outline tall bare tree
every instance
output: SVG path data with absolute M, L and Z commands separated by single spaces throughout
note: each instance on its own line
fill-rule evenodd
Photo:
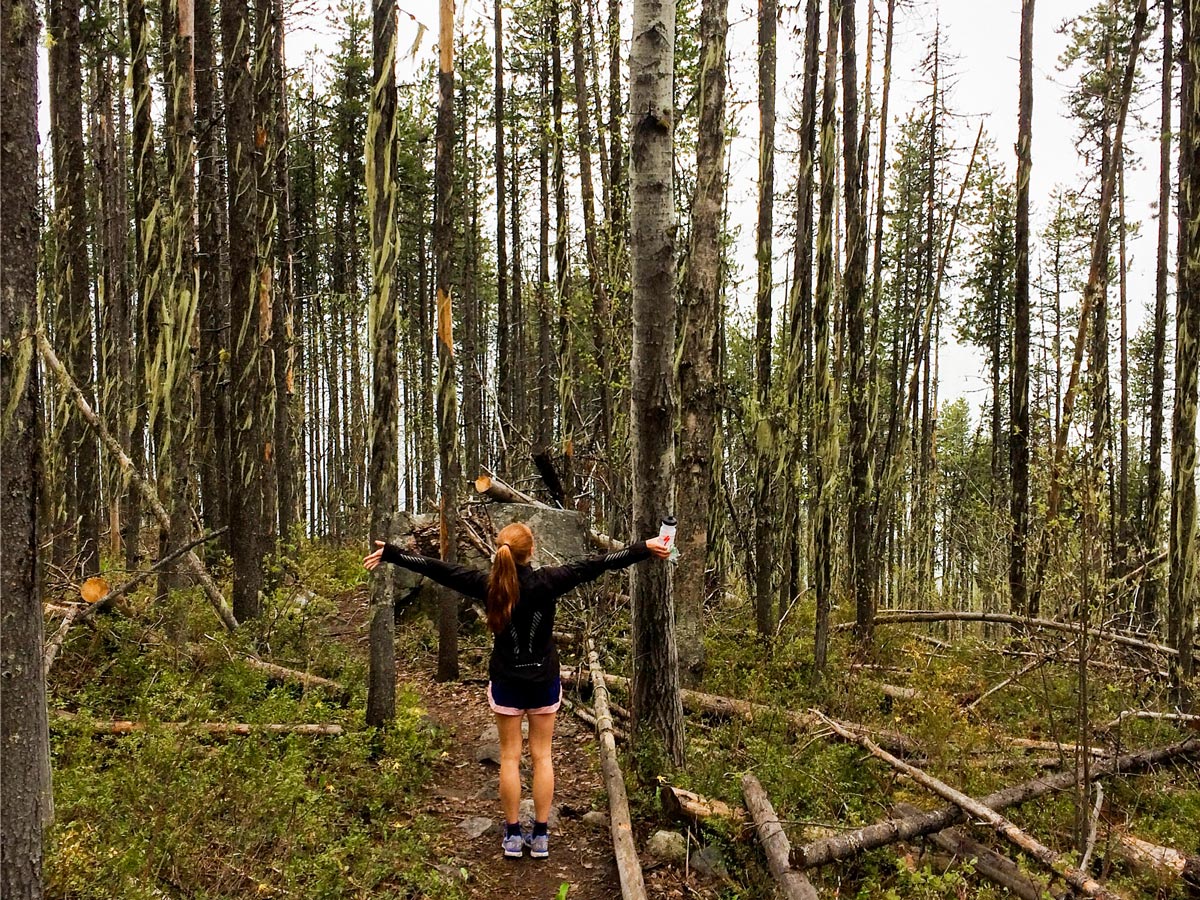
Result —
M 775 505 L 773 501 L 776 463 L 775 430 L 771 413 L 771 379 L 774 201 L 774 167 L 778 8 L 776 0 L 758 0 L 758 31 L 759 185 L 756 242 L 757 277 L 755 329 L 755 398 L 757 419 L 754 423 L 756 496 L 755 500 L 754 589 L 757 631 L 761 637 L 773 636 L 777 619 L 773 589 L 774 553 L 777 531 Z
M 1147 479 L 1141 521 L 1141 552 L 1152 557 L 1158 546 L 1164 511 L 1163 497 L 1164 477 L 1162 461 L 1163 448 L 1166 339 L 1169 267 L 1168 262 L 1171 197 L 1171 122 L 1173 98 L 1173 68 L 1175 63 L 1173 46 L 1174 0 L 1163 0 L 1162 74 L 1160 103 L 1159 176 L 1155 303 L 1153 337 L 1150 409 L 1150 431 L 1146 462 Z M 1152 570 L 1146 577 L 1140 597 L 1140 617 L 1143 625 L 1149 627 L 1155 623 L 1161 588 L 1161 579 Z
M 366 141 L 372 275 L 370 330 L 373 370 L 370 448 L 371 535 L 390 540 L 398 493 L 397 453 L 398 441 L 398 310 L 395 281 L 398 241 L 396 165 L 397 161 L 396 0 L 375 0 L 373 7 L 373 80 Z M 379 726 L 395 717 L 395 653 L 392 579 L 386 565 L 374 573 L 371 590 L 370 661 L 367 707 L 367 724 Z
M 859 144 L 855 0 L 844 0 L 841 17 L 843 96 L 843 170 L 846 217 L 847 263 L 845 273 L 845 307 L 849 369 L 848 389 L 850 489 L 849 560 L 851 588 L 856 610 L 856 634 L 861 641 L 870 642 L 874 624 L 874 600 L 870 517 L 872 485 L 870 442 L 868 363 L 866 339 L 866 271 L 867 255 L 866 232 L 866 193 L 863 183 L 865 168 L 859 153 L 867 149 Z
M 458 444 L 458 421 L 451 292 L 451 267 L 453 190 L 454 80 L 454 0 L 439 0 L 439 91 L 435 166 L 436 200 L 433 239 L 436 274 L 437 353 L 439 359 L 437 406 L 441 479 L 440 489 L 440 547 L 442 560 L 453 563 L 457 561 L 457 505 L 461 472 Z M 443 589 L 440 605 L 437 678 L 441 681 L 458 679 L 457 622 L 458 599 L 454 593 Z
M 230 332 L 230 479 L 230 528 L 239 538 L 231 541 L 234 571 L 233 600 L 235 618 L 241 622 L 260 614 L 260 594 L 263 584 L 263 549 L 261 539 L 266 523 L 262 492 L 263 423 L 260 417 L 261 374 L 263 347 L 269 334 L 269 314 L 260 309 L 257 261 L 257 180 L 255 167 L 254 90 L 251 67 L 251 21 L 247 0 L 226 0 L 221 5 L 222 54 L 225 68 L 223 81 L 229 202 Z
M 80 0 L 52 0 L 48 16 L 51 135 L 54 181 L 55 283 L 55 336 L 66 348 L 67 364 L 89 403 L 94 403 L 92 306 L 89 287 L 88 216 L 85 188 L 85 152 L 83 130 L 80 16 Z M 99 448 L 78 410 L 67 405 L 63 435 L 65 472 L 64 506 L 77 569 L 85 577 L 99 571 Z
M 632 124 L 630 156 L 631 240 L 633 311 L 632 408 L 633 534 L 642 535 L 656 532 L 660 518 L 672 505 L 675 452 L 675 405 L 672 393 L 675 340 L 675 205 L 673 195 L 674 123 L 673 79 L 676 6 L 668 0 L 634 0 L 630 72 L 638 73 L 631 83 L 630 106 L 636 113 Z M 659 744 L 673 763 L 683 765 L 684 737 L 670 572 L 665 564 L 636 566 L 631 577 L 634 658 L 633 695 L 634 731 L 643 739 Z
M 717 322 L 721 304 L 721 257 L 720 228 L 725 199 L 724 173 L 727 0 L 704 0 L 700 15 L 699 117 L 695 187 L 691 205 L 692 225 L 681 289 L 682 335 L 678 371 L 680 394 L 680 440 L 676 509 L 679 522 L 676 540 L 687 560 L 676 578 L 676 620 L 681 680 L 693 685 L 700 681 L 705 664 L 703 616 L 709 552 L 709 524 L 716 476 L 714 470 L 714 437 L 718 413 L 718 373 Z
M 1011 396 L 1011 420 L 1009 446 L 1011 485 L 1010 507 L 1012 536 L 1009 565 L 1010 609 L 1014 615 L 1025 615 L 1029 611 L 1026 577 L 1029 524 L 1029 437 L 1030 425 L 1029 402 L 1030 328 L 1029 261 L 1029 188 L 1032 165 L 1031 149 L 1033 96 L 1032 87 L 1032 53 L 1034 0 L 1023 0 L 1020 39 L 1018 134 L 1017 144 L 1016 261 L 1013 358 Z
M 30 0 L 3 0 L 0 4 L 0 165 L 4 175 L 4 197 L 0 210 L 0 358 L 0 474 L 0 526 L 4 536 L 0 551 L 0 627 L 4 636 L 0 651 L 0 747 L 4 761 L 0 769 L 0 894 L 13 900 L 38 900 L 42 897 L 43 828 L 49 824 L 49 754 L 45 682 L 42 663 L 42 600 L 38 580 L 38 519 L 42 442 L 38 375 L 33 340 L 36 318 L 38 242 L 37 58 L 40 33 L 37 5 Z
M 820 193 L 816 248 L 817 264 L 816 289 L 813 311 L 813 343 L 811 441 L 816 457 L 816 474 L 813 490 L 813 556 L 816 615 L 814 642 L 814 673 L 820 678 L 827 662 L 830 611 L 832 607 L 834 508 L 838 452 L 833 406 L 833 387 L 829 354 L 834 283 L 833 231 L 836 178 L 836 67 L 841 0 L 830 0 L 826 35 L 819 154 Z
M 1195 30 L 1200 21 L 1200 0 L 1186 0 L 1181 5 L 1182 30 L 1179 211 L 1180 225 L 1178 262 L 1179 278 L 1176 309 L 1175 390 L 1172 429 L 1172 497 L 1169 554 L 1169 592 L 1168 641 L 1178 652 L 1172 663 L 1172 686 L 1181 705 L 1190 708 L 1193 698 L 1191 682 L 1194 672 L 1193 652 L 1196 579 L 1196 489 L 1195 484 L 1198 377 L 1200 373 L 1200 218 L 1196 215 L 1200 207 L 1200 95 L 1196 80 L 1200 65 L 1200 40 Z

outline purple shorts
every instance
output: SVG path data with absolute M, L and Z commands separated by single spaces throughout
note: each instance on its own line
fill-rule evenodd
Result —
M 562 693 L 561 682 L 557 678 L 551 683 L 530 685 L 508 684 L 489 681 L 487 689 L 488 703 L 493 712 L 499 715 L 521 716 L 527 713 L 531 715 L 549 714 L 557 712 L 561 704 Z

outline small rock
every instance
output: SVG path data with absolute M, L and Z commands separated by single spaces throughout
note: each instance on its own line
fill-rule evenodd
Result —
M 460 822 L 458 827 L 465 832 L 470 839 L 476 839 L 487 833 L 493 826 L 494 822 L 491 818 L 481 817 L 471 817 Z
M 483 763 L 490 762 L 499 765 L 501 760 L 500 753 L 499 742 L 493 743 L 484 743 L 477 746 L 474 754 L 476 762 Z
M 603 812 L 597 810 L 593 810 L 586 813 L 582 816 L 582 822 L 590 827 L 601 829 L 609 827 L 609 816 Z
M 490 781 L 481 787 L 472 795 L 472 799 L 481 800 L 498 800 L 499 796 L 498 781 Z
M 435 868 L 449 880 L 452 882 L 468 882 L 470 879 L 470 874 L 465 866 L 457 866 L 446 863 L 435 864 Z
M 679 832 L 660 830 L 653 834 L 647 844 L 646 849 L 648 854 L 666 863 L 677 865 L 683 865 L 687 856 L 687 845 L 685 837 Z
M 526 798 L 521 801 L 519 813 L 521 821 L 531 823 L 535 821 L 535 816 L 534 803 L 532 799 Z M 559 809 L 557 804 L 552 804 L 548 818 L 548 824 L 551 829 L 556 828 L 559 816 Z
M 499 743 L 499 733 L 498 728 L 494 722 L 485 727 L 479 738 L 479 743 Z M 528 717 L 523 717 L 521 725 L 522 736 L 528 738 Z
M 699 876 L 713 880 L 726 880 L 729 876 L 720 850 L 715 845 L 707 845 L 698 852 L 692 855 L 690 859 L 690 866 Z

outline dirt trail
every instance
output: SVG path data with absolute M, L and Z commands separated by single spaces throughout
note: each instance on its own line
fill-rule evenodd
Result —
M 555 898 L 564 882 L 569 884 L 568 900 L 608 900 L 621 895 L 607 827 L 594 828 L 582 821 L 583 814 L 593 809 L 607 810 L 599 779 L 589 757 L 596 752 L 592 738 L 570 714 L 560 714 L 556 726 L 554 749 L 556 783 L 555 800 L 557 816 L 552 815 L 551 856 L 546 860 L 502 858 L 497 765 L 491 760 L 480 761 L 476 757 L 489 749 L 483 734 L 494 719 L 486 704 L 484 683 L 436 684 L 425 671 L 400 671 L 400 679 L 420 694 L 431 717 L 448 733 L 448 753 L 433 773 L 427 812 L 444 822 L 439 841 L 439 855 L 466 869 L 469 877 L 466 887 L 471 898 Z M 471 838 L 462 824 L 485 819 L 491 823 L 481 836 Z M 527 752 L 522 765 L 523 797 L 529 797 L 530 774 Z M 474 832 L 485 824 L 478 821 Z

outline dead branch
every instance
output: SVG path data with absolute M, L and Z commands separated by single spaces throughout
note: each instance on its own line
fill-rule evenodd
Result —
M 646 891 L 639 857 L 633 835 L 628 802 L 624 781 L 617 758 L 613 722 L 608 706 L 608 694 L 603 671 L 593 641 L 589 638 L 586 645 L 593 688 L 597 730 L 601 759 L 601 767 L 610 806 L 610 826 L 623 900 L 646 900 Z
M 1078 626 L 1073 623 L 1037 618 L 1026 618 L 1009 614 L 965 611 L 911 610 L 893 610 L 878 613 L 875 618 L 875 625 L 887 625 L 907 623 L 924 623 L 949 621 L 986 622 L 1019 626 L 1027 629 L 1037 628 L 1074 634 L 1078 633 Z M 1137 650 L 1175 657 L 1178 653 L 1174 648 L 1109 630 L 1093 632 L 1093 637 Z M 854 622 L 835 624 L 834 630 L 846 630 L 854 627 Z
M 821 717 L 812 713 L 804 713 L 681 688 L 681 697 L 685 707 L 718 716 L 751 720 L 758 716 L 781 716 L 793 727 L 802 731 L 815 731 L 824 729 Z M 841 722 L 841 726 L 851 732 L 872 735 L 882 746 L 910 756 L 917 750 L 917 745 L 910 737 L 894 732 L 874 729 L 855 723 Z M 629 680 L 620 676 L 604 674 L 607 685 L 629 690 L 630 686 Z M 563 668 L 560 673 L 565 684 L 576 684 L 577 678 L 573 670 Z
M 195 722 L 144 722 L 125 720 L 86 720 L 66 711 L 56 711 L 53 717 L 57 719 L 84 722 L 94 731 L 118 735 L 130 734 L 156 728 L 178 731 L 194 731 L 208 734 L 244 736 L 259 733 L 296 734 L 314 736 L 338 736 L 344 733 L 343 726 L 332 724 L 269 724 L 247 723 Z
M 940 831 L 965 820 L 962 810 L 953 804 L 937 810 L 899 819 L 893 818 L 838 835 L 813 841 L 795 850 L 793 856 L 794 865 L 805 868 L 827 864 L 901 840 L 909 840 Z M 1200 739 L 1190 738 L 1184 742 L 1093 762 L 1089 774 L 1092 780 L 1108 775 L 1138 772 L 1159 764 L 1200 755 Z M 1050 793 L 1074 788 L 1082 775 L 1074 770 L 1035 778 L 990 794 L 978 801 L 990 809 L 999 810 L 1035 799 Z
M 1175 722 L 1196 730 L 1200 730 L 1200 715 L 1180 713 L 1168 713 L 1140 710 L 1124 710 L 1116 718 L 1101 727 L 1106 730 L 1115 728 L 1122 724 L 1126 719 L 1142 719 Z
M 95 429 L 106 447 L 135 485 L 151 509 L 160 527 L 168 533 L 172 524 L 153 484 L 139 473 L 133 463 L 99 418 L 55 354 L 44 333 L 39 331 L 37 335 L 39 349 L 48 366 L 57 377 L 64 389 L 71 395 L 86 421 Z M 222 623 L 230 631 L 236 630 L 238 624 L 231 609 L 203 563 L 193 550 L 189 549 L 185 555 L 186 562 L 199 582 Z
M 925 837 L 928 841 L 949 856 L 948 862 L 963 861 L 972 861 L 974 871 L 982 877 L 1002 887 L 1023 900 L 1042 900 L 1052 889 L 1048 883 L 1022 872 L 1017 864 L 1005 856 L 973 839 L 962 828 L 950 828 Z M 891 809 L 896 816 L 909 817 L 921 814 L 921 809 L 906 803 L 897 803 Z
M 1052 659 L 1055 654 L 1042 654 L 1023 667 L 1017 672 L 998 683 L 966 706 L 966 711 L 972 711 L 982 702 L 1002 689 Z
M 249 666 L 279 679 L 296 682 L 307 688 L 324 688 L 343 698 L 349 693 L 345 687 L 338 682 L 305 672 L 285 667 L 274 663 L 268 662 L 249 654 L 239 654 L 239 658 Z
M 1058 874 L 1084 895 L 1102 900 L 1119 900 L 1120 896 L 1094 880 L 1087 873 L 1072 866 L 1057 853 L 1032 837 L 996 811 L 914 766 L 904 762 L 876 745 L 869 738 L 852 735 L 835 722 L 826 719 L 830 727 L 842 734 L 846 739 L 854 741 L 893 768 L 907 775 L 919 784 L 958 806 L 977 819 L 991 825 L 1002 836 Z
M 818 894 L 806 877 L 790 865 L 790 845 L 767 794 L 756 777 L 748 772 L 742 777 L 742 788 L 747 807 L 753 818 L 759 839 L 767 859 L 769 868 L 779 887 L 781 895 L 788 900 L 817 900 Z

